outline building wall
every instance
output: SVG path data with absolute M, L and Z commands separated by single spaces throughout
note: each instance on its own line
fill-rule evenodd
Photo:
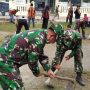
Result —
M 27 2 L 26 4 L 26 0 L 16 0 L 12 1 L 9 1 L 9 8 L 14 8 L 19 10 L 20 11 L 16 14 L 20 15 L 22 12 L 22 15 L 27 15 L 27 11 L 30 5 L 30 0 L 27 0 Z M 60 2 L 60 0 L 43 0 L 43 3 L 44 1 L 46 6 L 47 4 L 50 5 L 53 10 L 54 10 L 54 8 L 58 5 L 60 5 L 59 9 L 60 13 L 60 16 L 65 16 L 66 18 L 66 14 L 67 16 L 69 6 L 67 5 L 70 5 L 66 2 Z M 88 14 L 90 17 L 90 6 L 89 8 L 90 4 L 87 5 L 86 3 L 83 3 L 80 10 L 82 14 L 83 17 L 83 14 Z M 40 7 L 38 7 L 38 2 L 41 0 L 35 0 L 35 7 L 37 4 L 38 9 L 40 9 Z M 74 11 L 75 9 L 77 7 L 74 7 Z M 41 10 L 43 9 L 42 7 Z M 52 2 L 52 3 L 51 4 L 51 2 Z M 87 8 L 87 6 L 88 6 L 88 7 Z
M 66 17 L 68 12 L 69 4 L 66 2 L 59 2 L 59 0 L 56 0 L 55 8 L 58 4 L 60 6 L 59 9 L 60 12 L 59 13 L 61 17 L 64 16 L 62 17 Z M 83 14 L 87 14 L 90 18 L 90 3 L 82 3 L 81 8 L 80 6 L 81 18 L 85 15 Z M 76 7 L 75 5 L 73 8 L 74 12 L 76 8 Z
M 30 5 L 30 0 L 25 1 L 27 0 L 12 0 L 14 1 L 9 1 L 9 9 L 18 9 L 19 10 L 16 14 L 16 15 L 20 15 L 27 16 L 27 11 Z

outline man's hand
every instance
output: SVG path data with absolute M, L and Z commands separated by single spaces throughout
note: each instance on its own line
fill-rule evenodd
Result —
M 55 66 L 55 70 L 56 69 L 60 70 L 60 64 L 58 64 Z
M 70 58 L 69 55 L 65 56 L 66 61 L 67 60 L 71 59 Z
M 55 75 L 52 70 L 50 70 L 47 72 L 50 78 L 55 78 Z

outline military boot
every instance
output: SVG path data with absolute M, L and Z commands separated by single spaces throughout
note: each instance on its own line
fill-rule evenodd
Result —
M 85 84 L 81 76 L 81 73 L 77 73 L 76 80 L 81 86 L 85 86 Z

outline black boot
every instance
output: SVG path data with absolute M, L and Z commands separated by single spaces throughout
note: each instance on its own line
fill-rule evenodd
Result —
M 85 84 L 81 76 L 81 73 L 77 73 L 76 80 L 81 86 L 85 86 Z

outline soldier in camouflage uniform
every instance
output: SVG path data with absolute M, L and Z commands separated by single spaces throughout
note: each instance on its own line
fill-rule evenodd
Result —
M 58 24 L 58 26 L 57 24 L 54 28 L 56 31 L 58 35 L 58 37 L 56 43 L 57 43 L 56 46 L 56 51 L 54 60 L 52 62 L 52 70 L 54 71 L 56 69 L 60 69 L 60 65 L 64 56 L 64 55 L 67 50 L 71 50 L 72 51 L 67 57 L 66 55 L 66 60 L 68 60 L 74 56 L 74 60 L 75 64 L 74 63 L 75 67 L 75 71 L 77 75 L 76 77 L 76 81 L 81 85 L 84 86 L 85 85 L 83 81 L 81 76 L 83 72 L 82 59 L 83 53 L 82 52 L 82 48 L 81 50 L 82 46 L 82 39 L 80 35 L 77 31 L 71 30 L 64 31 L 62 27 Z
M 42 30 L 37 30 L 30 32 L 31 31 L 26 31 L 22 33 L 15 35 L 10 39 L 12 40 L 9 40 L 4 44 L 0 48 L 0 86 L 1 86 L 3 90 L 21 90 L 25 89 L 23 87 L 22 79 L 20 75 L 19 67 L 25 64 L 29 64 L 28 65 L 32 72 L 35 76 L 39 76 L 40 74 L 39 66 L 38 65 L 38 60 L 42 66 L 43 67 L 46 72 L 47 70 L 48 75 L 51 77 L 55 77 L 55 76 L 51 69 L 50 70 L 50 66 L 48 62 L 48 57 L 43 54 L 43 49 L 46 43 L 54 43 L 56 39 L 56 35 L 52 28 L 49 28 L 48 31 Z

